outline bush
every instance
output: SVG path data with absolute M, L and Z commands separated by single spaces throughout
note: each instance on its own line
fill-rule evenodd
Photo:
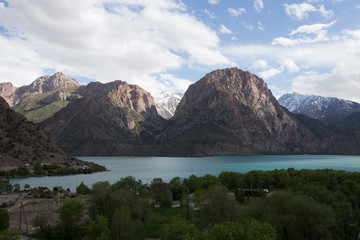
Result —
M 0 231 L 7 230 L 9 227 L 9 223 L 10 217 L 8 211 L 4 209 L 0 209 Z

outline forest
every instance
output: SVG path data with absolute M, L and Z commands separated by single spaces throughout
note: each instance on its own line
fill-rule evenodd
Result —
M 67 199 L 59 209 L 59 221 L 56 226 L 48 224 L 52 221 L 43 214 L 38 214 L 34 220 L 34 224 L 39 230 L 32 236 L 37 239 L 77 239 L 87 240 L 128 239 L 145 239 L 145 237 L 168 239 L 204 239 L 216 240 L 220 239 L 247 240 L 264 239 L 268 240 L 285 239 L 358 239 L 360 231 L 360 173 L 329 169 L 319 170 L 297 170 L 290 168 L 285 170 L 262 171 L 258 170 L 245 173 L 231 172 L 223 172 L 217 176 L 208 175 L 200 176 L 192 175 L 186 178 L 175 177 L 168 182 L 156 177 L 148 184 L 129 176 L 121 179 L 112 185 L 107 182 L 98 182 L 89 187 L 81 183 L 76 190 L 77 194 L 86 195 L 90 201 L 87 205 L 75 199 Z M 0 210 L 0 239 L 15 239 L 19 235 L 7 230 L 5 213 Z M 84 223 L 80 220 L 86 215 L 90 219 Z

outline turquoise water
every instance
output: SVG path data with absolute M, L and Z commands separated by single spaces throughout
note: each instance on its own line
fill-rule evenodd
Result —
M 165 181 L 169 181 L 174 177 L 178 176 L 183 178 L 188 177 L 192 174 L 199 176 L 207 174 L 217 175 L 224 171 L 234 171 L 244 173 L 253 170 L 268 170 L 294 168 L 297 169 L 323 169 L 325 168 L 338 169 L 349 171 L 360 171 L 360 156 L 317 155 L 263 155 L 259 156 L 219 156 L 199 158 L 170 157 L 77 157 L 80 159 L 97 163 L 104 166 L 111 171 L 85 175 L 80 175 L 44 177 L 13 178 L 9 181 L 13 184 L 18 183 L 22 187 L 26 184 L 30 184 L 31 187 L 44 186 L 51 188 L 55 186 L 61 186 L 65 188 L 70 188 L 73 192 L 82 181 L 91 188 L 93 183 L 100 181 L 109 181 L 110 184 L 114 183 L 121 178 L 131 175 L 137 179 L 141 179 L 143 183 L 150 183 L 153 178 L 160 177 Z

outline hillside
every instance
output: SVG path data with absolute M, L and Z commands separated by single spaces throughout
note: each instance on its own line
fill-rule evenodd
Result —
M 53 142 L 45 131 L 40 127 L 31 122 L 27 121 L 25 117 L 11 109 L 4 99 L 0 97 L 0 171 L 7 171 L 19 167 L 26 167 L 33 171 L 35 166 L 42 165 L 55 165 L 64 168 L 70 168 L 77 169 L 88 168 L 95 169 L 98 165 L 91 163 L 89 163 L 70 157 Z
M 80 87 L 77 92 L 85 97 L 72 101 L 69 105 L 58 112 L 51 118 L 41 123 L 44 128 L 52 138 L 63 150 L 72 155 L 131 155 L 136 154 L 136 146 L 141 146 L 148 143 L 152 144 L 156 135 L 161 131 L 166 121 L 158 115 L 151 95 L 136 85 L 130 85 L 125 82 L 119 81 L 115 81 L 110 83 L 104 84 L 97 82 Z

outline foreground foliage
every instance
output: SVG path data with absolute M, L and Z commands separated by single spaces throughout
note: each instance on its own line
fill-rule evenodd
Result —
M 70 200 L 64 203 L 60 210 L 60 222 L 58 226 L 46 233 L 46 225 L 40 215 L 38 225 L 43 234 L 39 234 L 38 238 L 55 239 L 85 239 L 97 240 L 114 239 L 143 239 L 147 237 L 161 237 L 161 239 L 208 239 L 212 240 L 229 239 L 243 239 L 247 240 L 264 239 L 268 240 L 277 239 L 342 239 L 347 240 L 358 239 L 360 231 L 360 173 L 331 170 L 296 170 L 291 168 L 286 170 L 262 171 L 252 171 L 244 174 L 235 172 L 222 172 L 218 177 L 207 175 L 201 177 L 193 175 L 188 178 L 182 179 L 176 176 L 168 183 L 159 178 L 155 178 L 150 184 L 144 184 L 130 176 L 122 179 L 111 185 L 107 182 L 99 182 L 94 184 L 91 189 L 82 183 L 77 189 L 77 193 L 88 195 L 90 200 L 88 214 L 91 220 L 83 226 L 79 226 L 80 218 L 84 214 L 83 205 L 75 200 Z M 57 229 L 66 230 L 66 235 L 55 235 Z M 173 208 L 173 199 L 182 205 L 178 208 Z

